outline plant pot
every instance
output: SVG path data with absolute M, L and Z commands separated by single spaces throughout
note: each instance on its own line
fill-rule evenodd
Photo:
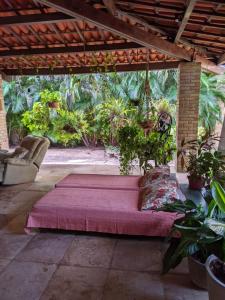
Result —
M 51 102 L 48 102 L 49 109 L 50 108 L 55 108 L 55 109 L 59 108 L 59 103 L 55 101 Z
M 191 280 L 194 284 L 200 288 L 205 289 L 207 289 L 206 270 L 205 264 L 202 263 L 198 260 L 191 256 L 189 257 L 188 258 L 188 263 L 190 276 Z
M 201 190 L 204 186 L 205 183 L 204 179 L 200 176 L 188 176 L 189 184 L 189 188 L 193 190 Z
M 63 130 L 69 133 L 73 134 L 77 132 L 73 127 L 68 124 L 66 124 L 63 128 Z
M 210 255 L 207 260 L 206 262 L 207 280 L 208 290 L 209 296 L 209 300 L 224 300 L 225 298 L 225 282 L 222 282 L 221 279 L 218 278 L 218 274 L 215 274 L 215 263 L 220 263 L 218 264 L 224 265 L 224 263 L 218 259 L 215 255 Z M 223 278 L 225 278 L 225 273 L 224 271 L 225 267 L 223 267 L 224 269 L 220 271 L 223 272 Z
M 154 121 L 150 120 L 145 120 L 147 121 L 142 121 L 140 124 L 140 126 L 144 129 L 148 129 L 149 130 L 153 128 L 154 126 Z

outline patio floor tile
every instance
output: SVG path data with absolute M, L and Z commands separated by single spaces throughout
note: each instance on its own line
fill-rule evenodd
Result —
M 21 214 L 12 219 L 9 223 L 0 230 L 0 234 L 7 233 L 22 234 L 26 233 L 24 232 L 24 228 L 26 223 L 27 217 L 27 213 L 22 213 L 24 214 Z
M 21 262 L 13 261 L 0 275 L 0 292 L 1 290 L 0 299 L 3 300 L 38 300 L 46 287 L 52 275 L 56 268 L 56 265 L 50 265 L 38 263 L 26 262 Z
M 66 251 L 75 237 L 71 234 L 64 234 L 44 233 L 40 233 L 35 236 L 19 254 L 16 258 L 16 260 L 23 261 L 43 262 L 48 263 L 58 263 L 63 257 Z
M 117 242 L 115 249 L 112 262 L 112 268 L 124 270 L 145 271 L 161 271 L 161 264 L 162 260 L 161 247 L 162 242 L 159 240 L 142 240 L 136 239 L 134 240 L 122 239 Z
M 71 246 L 66 253 L 64 259 L 62 260 L 62 264 L 77 265 L 81 266 L 98 267 L 103 267 L 108 268 L 111 262 L 113 251 L 115 243 L 115 239 L 108 238 L 102 237 L 96 237 L 80 236 L 76 237 Z
M 190 280 L 189 276 L 187 275 L 181 275 L 169 274 L 164 276 L 163 275 L 162 281 L 163 279 L 165 294 L 165 300 L 208 300 L 208 295 L 207 291 L 202 290 L 196 287 Z
M 159 276 L 143 272 L 122 271 L 116 270 L 110 270 L 105 287 L 103 297 L 104 300 L 148 300 L 164 300 L 163 287 Z
M 10 263 L 10 260 L 6 259 L 0 259 L 0 274 L 6 266 Z
M 20 192 L 9 201 L 5 201 L 5 200 L 0 201 L 0 210 L 2 214 L 6 214 L 17 215 L 23 212 L 28 211 L 32 208 L 33 204 L 43 196 L 46 192 L 36 191 L 22 191 L 24 192 Z
M 0 229 L 6 225 L 8 220 L 6 215 L 4 214 L 0 214 Z
M 1 235 L 0 236 L 0 258 L 3 259 L 13 259 L 26 245 L 30 240 L 33 237 L 31 236 L 26 235 L 8 234 L 3 234 Z
M 99 300 L 103 299 L 102 297 L 103 289 L 106 279 L 108 271 L 106 269 L 94 268 L 88 268 L 69 266 L 60 266 L 55 273 L 52 278 L 48 286 L 40 300 L 48 300 L 52 299 L 57 300 Z

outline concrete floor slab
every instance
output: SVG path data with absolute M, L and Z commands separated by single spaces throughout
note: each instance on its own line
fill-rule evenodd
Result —
M 158 275 L 151 274 L 143 272 L 124 271 L 114 270 L 110 270 L 105 287 L 103 297 L 104 300 L 134 300 L 132 299 L 139 300 L 164 300 L 164 295 L 163 286 Z
M 111 261 L 114 247 L 116 240 L 112 238 L 81 236 L 77 236 L 70 247 L 67 251 L 64 258 L 61 263 L 64 264 L 83 266 L 109 268 Z
M 71 244 L 75 237 L 71 234 L 64 234 L 44 233 L 40 233 L 35 236 L 20 253 L 16 258 L 16 260 L 23 261 L 42 262 L 49 263 L 53 263 L 58 264 L 63 257 L 66 251 Z
M 0 214 L 0 229 L 4 227 L 7 223 L 8 220 L 7 215 L 3 214 Z
M 0 274 L 4 269 L 10 262 L 10 260 L 6 259 L 0 259 Z
M 191 282 L 189 276 L 187 275 L 173 274 L 170 274 L 163 276 L 162 280 L 164 285 L 165 300 L 208 300 L 208 295 L 207 291 L 202 290 L 198 288 Z
M 1 235 L 0 236 L 0 258 L 3 259 L 12 259 L 25 247 L 27 243 L 31 240 L 32 236 L 25 235 L 9 234 L 3 234 Z
M 56 265 L 51 265 L 38 263 L 26 262 L 20 262 L 14 261 L 8 265 L 8 266 L 0 275 L 0 300 L 38 300 L 45 289 L 56 268 Z
M 98 268 L 91 268 L 68 266 L 60 266 L 54 275 L 43 295 L 40 300 L 48 300 L 52 299 L 57 300 L 99 300 L 103 299 L 102 297 L 104 285 L 107 277 L 107 270 Z
M 132 239 L 120 239 L 117 243 L 114 253 L 112 263 L 112 268 L 123 270 L 146 271 L 161 271 L 162 255 L 161 251 L 162 243 L 159 239 L 146 240 Z
M 0 234 L 6 233 L 21 234 L 25 234 L 24 229 L 26 222 L 28 214 L 27 213 L 23 213 L 13 218 L 12 219 L 9 223 L 0 230 Z

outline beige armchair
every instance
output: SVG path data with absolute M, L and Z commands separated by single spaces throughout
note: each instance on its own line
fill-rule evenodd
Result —
M 20 146 L 12 153 L 6 152 L 0 150 L 0 183 L 4 185 L 8 185 L 25 183 L 34 181 L 38 172 L 45 155 L 50 144 L 49 139 L 42 137 L 28 136 L 23 139 Z

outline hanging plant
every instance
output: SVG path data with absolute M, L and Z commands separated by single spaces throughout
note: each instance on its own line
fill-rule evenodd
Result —
M 48 107 L 54 109 L 58 109 L 60 108 L 61 98 L 60 92 L 56 91 L 52 92 L 50 90 L 44 89 L 40 94 L 41 101 L 42 103 L 46 103 Z

